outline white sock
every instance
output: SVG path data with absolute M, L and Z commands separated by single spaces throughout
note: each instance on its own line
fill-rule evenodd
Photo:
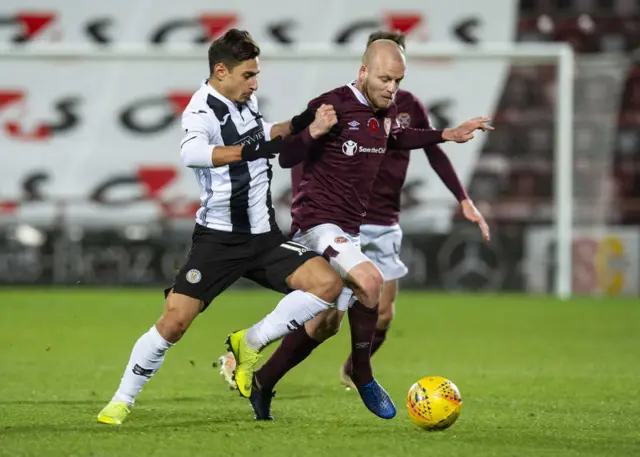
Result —
M 111 401 L 120 401 L 125 402 L 131 407 L 134 403 L 137 396 L 153 374 L 159 369 L 163 362 L 166 352 L 173 344 L 166 341 L 159 333 L 154 324 L 150 330 L 139 338 L 134 346 L 128 363 L 117 391 Z
M 255 350 L 259 350 L 303 325 L 307 321 L 311 319 L 321 312 L 329 308 L 330 304 L 310 293 L 299 290 L 290 293 L 283 298 L 272 312 L 259 322 L 249 329 L 246 336 L 246 342 L 248 346 Z

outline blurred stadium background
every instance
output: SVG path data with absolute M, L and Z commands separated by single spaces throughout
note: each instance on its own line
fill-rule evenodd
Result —
M 334 372 L 345 355 L 347 331 L 318 350 L 317 361 L 286 379 L 275 412 L 285 419 L 255 436 L 246 427 L 248 407 L 224 390 L 210 367 L 227 332 L 261 316 L 276 303 L 274 293 L 236 290 L 220 298 L 149 386 L 126 430 L 114 436 L 89 425 L 114 388 L 135 336 L 144 331 L 161 310 L 160 293 L 188 251 L 198 192 L 192 172 L 181 165 L 179 115 L 207 71 L 206 44 L 232 26 L 249 30 L 264 50 L 258 96 L 265 119 L 282 120 L 299 111 L 312 96 L 355 78 L 359 60 L 312 56 L 289 58 L 297 46 L 362 50 L 368 34 L 381 27 L 406 32 L 409 51 L 436 43 L 470 48 L 509 43 L 568 43 L 575 52 L 574 126 L 567 133 L 573 139 L 572 276 L 573 294 L 603 299 L 560 302 L 550 299 L 558 273 L 554 253 L 554 183 L 557 67 L 507 59 L 410 58 L 405 86 L 422 98 L 436 127 L 452 126 L 471 116 L 491 114 L 497 130 L 470 143 L 444 147 L 493 230 L 493 242 L 483 246 L 478 229 L 461 220 L 455 202 L 420 152 L 415 151 L 403 195 L 403 259 L 410 269 L 401 294 L 391 339 L 376 357 L 376 371 L 400 405 L 409 386 L 424 374 L 442 374 L 458 383 L 466 403 L 461 419 L 448 434 L 430 438 L 429 452 L 453 455 L 640 455 L 638 394 L 640 247 L 640 5 L 637 0 L 554 0 L 342 1 L 246 0 L 241 2 L 161 1 L 4 0 L 0 6 L 0 285 L 0 400 L 0 455 L 122 455 L 178 455 L 202 453 L 202 443 L 226 455 L 394 455 L 424 455 L 425 436 L 409 432 L 408 422 L 375 423 L 357 402 L 339 396 Z M 281 228 L 288 229 L 290 192 L 287 172 L 275 169 L 273 187 Z M 235 289 L 256 288 L 245 281 Z M 196 58 L 175 58 L 182 51 Z M 44 57 L 50 51 L 66 57 Z
M 361 49 L 368 33 L 379 28 L 400 29 L 408 35 L 408 51 L 424 45 L 449 43 L 472 47 L 486 44 L 568 42 L 576 52 L 574 151 L 574 191 L 573 290 L 581 294 L 638 296 L 640 280 L 639 118 L 640 82 L 636 49 L 640 42 L 639 3 L 631 0 L 494 0 L 487 2 L 457 0 L 446 10 L 433 2 L 400 1 L 391 6 L 382 1 L 312 4 L 300 11 L 289 1 L 247 2 L 231 7 L 197 0 L 132 4 L 119 0 L 99 7 L 78 1 L 6 1 L 1 8 L 0 137 L 0 284 L 154 285 L 167 283 L 187 250 L 197 192 L 190 170 L 182 166 L 176 146 L 180 136 L 179 114 L 206 71 L 205 44 L 231 27 L 248 28 L 265 50 L 259 97 L 267 119 L 284 119 L 300 109 L 314 95 L 353 78 L 357 60 L 318 58 L 278 59 L 299 44 Z M 420 153 L 416 153 L 405 188 L 402 226 L 407 237 L 402 254 L 411 271 L 403 285 L 421 289 L 550 292 L 556 272 L 553 251 L 553 185 L 556 66 L 503 59 L 417 59 L 412 59 L 405 87 L 417 93 L 429 108 L 434 124 L 441 128 L 485 112 L 495 118 L 496 132 L 461 146 L 446 146 L 455 166 L 495 231 L 491 246 L 482 246 L 473 227 L 460 223 L 453 200 Z M 290 192 L 287 174 L 276 170 L 274 184 L 280 225 L 287 230 Z M 187 45 L 196 59 L 133 58 L 120 55 L 127 46 L 177 53 Z M 48 59 L 17 58 L 43 45 L 64 50 L 82 48 L 84 57 Z

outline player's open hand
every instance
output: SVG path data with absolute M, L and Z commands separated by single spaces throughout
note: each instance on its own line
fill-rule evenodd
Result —
M 453 141 L 457 143 L 464 143 L 474 138 L 474 134 L 475 130 L 488 131 L 496 130 L 493 126 L 489 125 L 491 118 L 485 117 L 475 117 L 459 125 L 458 127 L 445 129 L 443 132 L 443 139 L 446 141 Z
M 490 229 L 483 216 L 471 200 L 467 199 L 461 202 L 461 206 L 464 217 L 468 220 L 478 225 L 481 231 L 483 239 L 486 243 L 490 241 Z
M 308 128 L 312 138 L 316 139 L 328 133 L 338 122 L 337 115 L 333 106 L 326 104 L 322 104 L 316 111 L 314 120 Z

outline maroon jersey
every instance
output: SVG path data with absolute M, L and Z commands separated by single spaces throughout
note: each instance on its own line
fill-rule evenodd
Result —
M 294 227 L 306 230 L 324 223 L 334 223 L 346 232 L 354 234 L 359 233 L 379 167 L 387 152 L 387 143 L 396 112 L 395 103 L 388 109 L 375 112 L 367 103 L 364 97 L 352 85 L 345 85 L 324 94 L 308 103 L 310 107 L 316 108 L 323 104 L 332 104 L 336 111 L 341 132 L 338 136 L 327 135 L 316 141 L 299 167 L 300 178 L 298 183 L 294 182 L 292 207 L 291 211 Z
M 371 194 L 363 223 L 388 226 L 398 223 L 400 211 L 401 190 L 405 181 L 410 158 L 410 150 L 404 149 L 390 149 L 385 155 L 381 165 Z M 397 106 L 397 122 L 406 127 L 425 129 L 431 128 L 425 107 L 414 95 L 407 91 L 398 90 L 395 97 L 395 102 Z

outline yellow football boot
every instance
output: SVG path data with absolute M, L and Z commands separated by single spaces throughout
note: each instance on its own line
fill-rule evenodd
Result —
M 243 329 L 230 334 L 227 339 L 228 348 L 234 355 L 236 362 L 235 372 L 234 377 L 239 393 L 243 396 L 247 398 L 251 395 L 253 375 L 255 370 L 255 367 L 261 356 L 259 351 L 250 348 L 246 343 L 245 339 L 247 330 Z
M 101 410 L 97 417 L 98 422 L 105 424 L 114 425 L 120 425 L 131 412 L 129 406 L 124 402 L 114 402 L 112 401 Z

